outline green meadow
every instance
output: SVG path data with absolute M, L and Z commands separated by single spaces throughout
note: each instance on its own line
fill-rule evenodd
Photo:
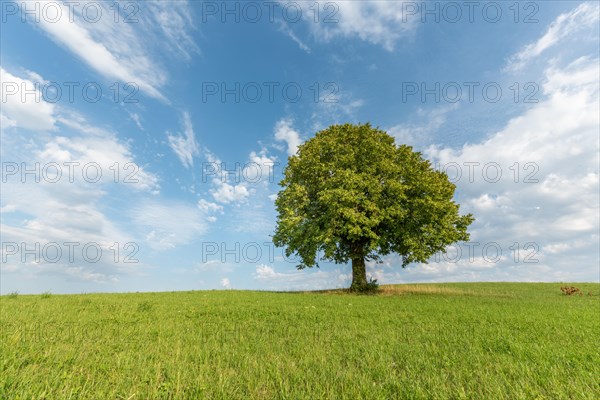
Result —
M 6 295 L 1 297 L 0 399 L 471 399 L 600 399 L 600 285 L 592 283 L 568 284 L 581 288 L 584 296 L 567 296 L 560 292 L 561 283 L 451 283 L 447 284 L 384 285 L 378 295 L 358 295 L 340 291 L 290 293 L 245 291 L 202 291 L 151 293 L 58 295 Z

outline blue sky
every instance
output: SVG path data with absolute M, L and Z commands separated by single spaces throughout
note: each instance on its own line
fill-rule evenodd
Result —
M 402 269 L 397 256 L 387 256 L 382 264 L 368 264 L 368 274 L 383 283 L 464 281 L 599 281 L 599 265 L 599 5 L 595 2 L 427 2 L 377 1 L 307 2 L 83 1 L 71 6 L 59 1 L 2 2 L 1 48 L 2 98 L 1 122 L 2 148 L 1 234 L 2 238 L 1 293 L 62 293 L 212 289 L 317 289 L 349 286 L 350 266 L 325 264 L 319 269 L 300 270 L 269 242 L 277 219 L 273 204 L 288 156 L 317 131 L 335 123 L 370 122 L 418 150 L 453 179 L 461 211 L 475 214 L 470 243 L 450 248 L 447 256 L 434 256 L 429 263 Z

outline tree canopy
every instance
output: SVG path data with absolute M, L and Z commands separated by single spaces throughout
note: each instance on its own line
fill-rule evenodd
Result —
M 365 260 L 380 260 L 381 256 L 397 252 L 402 258 L 402 267 L 414 262 L 424 263 L 436 252 L 444 252 L 449 244 L 470 239 L 467 228 L 474 219 L 471 214 L 459 215 L 459 205 L 453 201 L 455 187 L 445 173 L 434 169 L 431 164 L 409 146 L 395 144 L 395 139 L 385 132 L 368 124 L 332 126 L 319 132 L 299 147 L 297 153 L 289 158 L 275 205 L 278 213 L 277 225 L 273 240 L 276 246 L 285 247 L 286 255 L 296 254 L 302 260 L 299 269 L 316 266 L 320 260 L 341 263 L 352 261 L 353 280 L 352 287 L 358 289 L 367 285 L 365 266 Z

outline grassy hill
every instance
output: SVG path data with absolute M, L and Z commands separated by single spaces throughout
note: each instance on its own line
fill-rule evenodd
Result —
M 0 390 L 1 399 L 199 399 L 203 398 L 360 399 L 439 399 L 458 398 L 487 399 L 600 399 L 600 296 L 598 284 L 569 284 L 581 288 L 585 296 L 563 296 L 559 283 L 455 283 L 384 286 L 380 296 L 359 296 L 337 291 L 289 293 L 242 291 L 204 291 L 156 293 L 57 295 L 10 295 L 1 297 Z

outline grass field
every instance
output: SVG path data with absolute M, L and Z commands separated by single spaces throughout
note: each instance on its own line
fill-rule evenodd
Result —
M 558 283 L 459 283 L 385 286 L 378 296 L 359 296 L 341 292 L 283 293 L 240 291 L 204 291 L 155 293 L 58 295 L 10 295 L 1 297 L 0 392 L 1 399 L 246 399 L 422 399 L 600 399 L 600 296 L 598 284 L 572 284 L 584 290 L 586 296 L 564 296 Z

